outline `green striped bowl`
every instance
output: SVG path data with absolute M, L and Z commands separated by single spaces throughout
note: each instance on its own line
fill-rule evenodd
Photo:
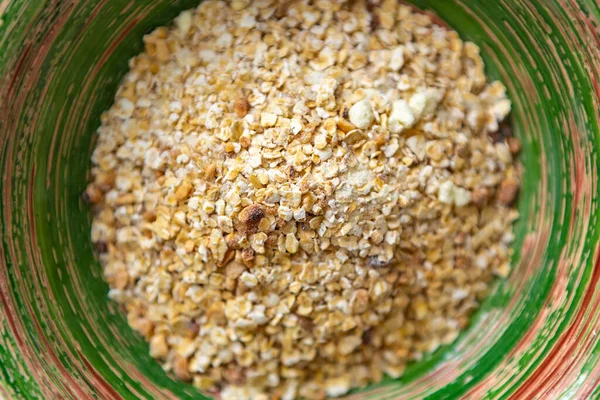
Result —
M 142 50 L 142 34 L 168 22 L 182 10 L 196 5 L 198 0 L 0 0 L 0 398 L 63 399 L 205 398 L 191 386 L 174 381 L 149 357 L 146 343 L 129 329 L 125 319 L 107 299 L 107 288 L 90 242 L 90 212 L 80 198 L 89 173 L 90 157 L 100 113 L 110 105 L 121 76 L 126 72 L 128 59 Z M 513 124 L 523 143 L 524 184 L 519 205 L 522 217 L 516 226 L 514 270 L 506 281 L 500 282 L 456 343 L 409 367 L 402 380 L 390 380 L 347 397 L 365 399 L 456 398 L 579 399 L 600 398 L 600 288 L 598 154 L 600 146 L 600 4 L 594 0 L 414 0 L 416 6 L 435 11 L 464 37 L 481 45 L 490 76 L 506 83 L 514 103 Z

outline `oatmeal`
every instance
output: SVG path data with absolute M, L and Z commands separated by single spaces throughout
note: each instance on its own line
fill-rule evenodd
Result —
M 518 215 L 513 206 L 520 184 L 515 156 L 521 148 L 517 138 L 493 138 L 512 107 L 502 83 L 487 81 L 478 46 L 461 40 L 456 32 L 433 24 L 430 18 L 392 0 L 373 5 L 362 1 L 205 1 L 197 9 L 181 13 L 173 27 L 159 28 L 144 38 L 145 52 L 132 59 L 113 106 L 103 116 L 93 157 L 93 181 L 84 194 L 95 210 L 92 232 L 110 289 L 109 297 L 125 306 L 129 324 L 148 340 L 151 356 L 160 360 L 167 371 L 205 391 L 219 390 L 224 399 L 285 399 L 339 396 L 387 376 L 400 377 L 407 363 L 454 341 L 496 277 L 508 275 L 512 224 Z

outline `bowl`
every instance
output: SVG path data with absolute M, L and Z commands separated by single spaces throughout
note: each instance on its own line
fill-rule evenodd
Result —
M 107 298 L 107 290 L 90 239 L 91 213 L 81 197 L 89 177 L 90 158 L 101 113 L 110 106 L 121 78 L 128 69 L 128 59 L 143 50 L 142 35 L 172 20 L 180 11 L 198 5 L 198 0 L 69 0 L 0 0 L 0 397 L 35 399 L 137 399 L 205 398 L 192 386 L 173 380 L 148 354 L 148 344 L 128 327 L 125 317 Z M 516 224 L 512 274 L 498 282 L 459 340 L 410 366 L 403 377 L 350 393 L 348 399 L 470 398 L 557 399 L 583 399 L 600 397 L 600 284 L 598 183 L 600 136 L 600 5 L 595 0 L 416 0 L 411 3 L 427 12 L 434 12 L 462 35 L 480 46 L 490 77 L 504 81 L 513 101 L 512 125 L 516 136 L 522 140 L 523 185 L 518 206 L 522 217 Z

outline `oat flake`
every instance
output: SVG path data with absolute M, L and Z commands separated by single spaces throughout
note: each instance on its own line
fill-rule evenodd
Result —
M 180 379 L 192 381 L 201 391 L 221 389 L 223 399 L 318 398 L 343 395 L 350 389 L 381 380 L 383 375 L 400 376 L 406 363 L 455 340 L 495 275 L 507 276 L 510 255 L 511 225 L 518 215 L 511 206 L 518 192 L 519 174 L 514 155 L 520 147 L 514 138 L 497 146 L 489 135 L 511 110 L 503 84 L 487 82 L 478 46 L 461 41 L 456 32 L 434 25 L 430 18 L 392 0 L 385 0 L 368 7 L 365 1 L 224 1 L 206 0 L 196 9 L 181 13 L 173 27 L 159 28 L 144 37 L 145 52 L 133 58 L 112 107 L 102 117 L 86 199 L 95 205 L 92 238 L 98 247 L 111 298 L 124 305 L 130 325 L 148 340 L 151 354 Z

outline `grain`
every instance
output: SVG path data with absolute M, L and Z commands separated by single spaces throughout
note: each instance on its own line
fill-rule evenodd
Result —
M 206 0 L 196 9 L 181 14 L 172 28 L 160 28 L 144 37 L 146 51 L 135 57 L 110 109 L 103 116 L 93 157 L 92 179 L 85 196 L 95 209 L 92 233 L 110 290 L 109 297 L 126 306 L 129 324 L 149 341 L 151 355 L 160 360 L 167 371 L 205 391 L 221 389 L 222 399 L 317 399 L 342 395 L 354 387 L 381 380 L 384 374 L 401 377 L 406 364 L 454 340 L 494 276 L 506 276 L 510 270 L 509 230 L 518 213 L 512 208 L 520 186 L 516 155 L 521 148 L 504 122 L 511 106 L 501 82 L 487 82 L 478 47 L 398 2 L 293 1 L 285 2 L 236 0 L 229 2 Z

